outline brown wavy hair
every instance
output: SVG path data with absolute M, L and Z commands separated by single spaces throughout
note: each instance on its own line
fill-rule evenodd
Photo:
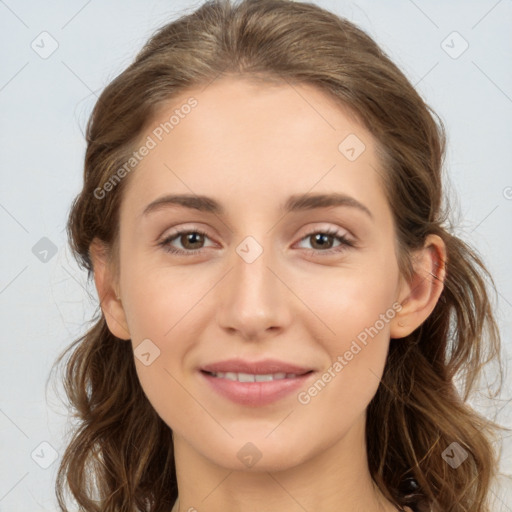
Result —
M 129 175 L 100 200 L 95 194 L 131 156 L 147 126 L 165 103 L 193 86 L 207 85 L 220 76 L 236 76 L 291 84 L 312 84 L 354 114 L 374 136 L 377 146 L 383 186 L 393 213 L 399 269 L 409 279 L 412 275 L 411 252 L 422 247 L 428 234 L 438 234 L 446 244 L 447 258 L 443 293 L 429 318 L 405 339 L 391 343 L 382 381 L 367 410 L 366 439 L 370 474 L 382 492 L 393 503 L 420 511 L 458 511 L 489 512 L 490 487 L 498 472 L 499 460 L 494 446 L 500 426 L 476 412 L 467 402 L 487 362 L 497 361 L 502 388 L 500 336 L 489 291 L 495 284 L 476 250 L 454 235 L 444 193 L 442 173 L 446 138 L 442 121 L 424 101 L 404 75 L 369 35 L 347 20 L 310 3 L 282 0 L 246 0 L 239 3 L 217 0 L 207 2 L 157 30 L 129 66 L 106 87 L 96 103 L 87 126 L 83 189 L 72 204 L 67 226 L 72 252 L 91 280 L 94 271 L 88 249 L 96 237 L 113 250 L 118 240 L 119 208 Z M 91 328 L 60 355 L 56 364 L 69 352 L 63 383 L 76 423 L 59 467 L 55 488 L 60 508 L 67 512 L 64 494 L 66 486 L 83 511 L 135 511 L 168 512 L 178 497 L 171 430 L 152 408 L 138 381 L 132 347 L 111 334 L 99 306 Z M 455 471 L 445 462 L 443 452 L 455 441 L 468 452 L 468 458 Z

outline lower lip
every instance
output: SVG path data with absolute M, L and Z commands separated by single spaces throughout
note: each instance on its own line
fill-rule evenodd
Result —
M 236 403 L 247 406 L 263 406 L 274 402 L 290 394 L 304 386 L 306 380 L 310 378 L 314 372 L 291 378 L 279 379 L 271 381 L 259 382 L 244 382 L 234 381 L 224 378 L 215 377 L 200 370 L 202 376 L 216 392 Z

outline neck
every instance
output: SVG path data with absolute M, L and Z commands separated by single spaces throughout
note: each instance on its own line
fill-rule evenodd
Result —
M 308 509 L 317 512 L 396 512 L 396 507 L 386 500 L 374 483 L 368 469 L 363 417 L 336 445 L 326 447 L 312 458 L 292 467 L 287 467 L 284 460 L 280 468 L 267 470 L 254 468 L 243 471 L 219 466 L 199 453 L 183 438 L 174 433 L 174 445 L 179 497 L 178 504 L 173 511 L 188 512 L 207 510 L 211 512 L 243 512 L 257 510 L 263 512 L 282 510 L 289 512 L 303 512 Z

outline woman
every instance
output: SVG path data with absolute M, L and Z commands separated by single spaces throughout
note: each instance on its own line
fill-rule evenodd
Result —
M 61 510 L 65 484 L 85 511 L 355 511 L 490 511 L 490 488 L 498 466 L 492 444 L 497 426 L 477 414 L 466 402 L 483 362 L 499 356 L 499 335 L 485 285 L 486 268 L 473 250 L 449 231 L 442 191 L 443 127 L 405 77 L 369 36 L 349 22 L 312 4 L 282 0 L 244 1 L 236 5 L 216 0 L 161 28 L 148 42 L 131 65 L 104 89 L 88 125 L 83 189 L 73 204 L 67 229 L 77 258 L 94 278 L 102 310 L 94 326 L 77 342 L 67 366 L 66 389 L 80 423 L 63 457 L 56 485 Z M 453 379 L 462 379 L 459 393 Z

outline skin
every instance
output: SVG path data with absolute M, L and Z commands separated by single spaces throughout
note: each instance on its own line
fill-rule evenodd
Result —
M 378 388 L 390 342 L 399 343 L 430 315 L 441 293 L 444 274 L 445 248 L 441 239 L 432 234 L 414 257 L 416 276 L 406 283 L 398 269 L 392 213 L 380 182 L 373 138 L 356 120 L 313 86 L 255 84 L 245 79 L 229 77 L 217 80 L 204 89 L 191 89 L 161 109 L 141 140 L 193 95 L 199 105 L 157 144 L 130 175 L 120 213 L 119 274 L 108 264 L 108 251 L 96 240 L 91 247 L 96 285 L 110 330 L 119 338 L 130 340 L 134 349 L 147 338 L 161 351 L 149 366 L 134 358 L 140 382 L 153 407 L 173 431 L 179 492 L 179 509 L 214 512 L 259 511 L 373 512 L 397 510 L 373 484 L 368 468 L 364 435 L 367 407 Z M 200 365 L 235 357 L 250 359 L 275 358 L 316 369 L 315 380 L 349 349 L 355 337 L 398 302 L 404 306 L 307 405 L 299 403 L 295 392 L 269 405 L 254 408 L 233 403 L 212 390 L 197 373 Z M 350 195 L 371 210 L 372 218 L 356 208 L 345 206 L 281 214 L 279 207 L 291 194 L 333 192 Z M 142 216 L 146 205 L 169 193 L 207 195 L 224 205 L 225 216 L 172 205 Z M 184 234 L 168 244 L 185 251 L 199 248 L 199 254 L 173 255 L 157 244 L 177 228 L 200 229 L 208 233 L 191 244 Z M 352 162 L 337 147 L 349 134 L 356 134 L 367 148 Z M 264 251 L 254 262 L 248 264 L 235 250 L 247 236 L 252 236 Z M 322 247 L 312 235 L 333 228 L 357 245 L 329 255 L 325 252 L 341 246 L 336 237 L 327 237 Z M 250 469 L 236 455 L 250 441 L 262 456 Z

